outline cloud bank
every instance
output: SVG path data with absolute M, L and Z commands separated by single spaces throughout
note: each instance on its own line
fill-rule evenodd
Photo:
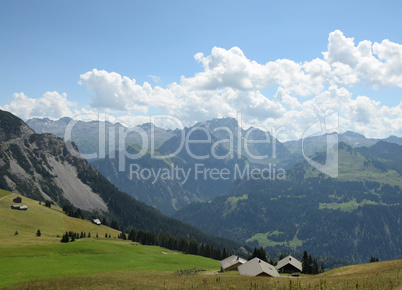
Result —
M 169 114 L 181 120 L 185 125 L 189 126 L 198 121 L 229 116 L 236 117 L 241 113 L 243 124 L 264 127 L 267 131 L 273 128 L 286 127 L 279 139 L 284 140 L 300 138 L 309 125 L 334 112 L 340 113 L 340 131 L 353 130 L 372 137 L 385 137 L 392 134 L 402 136 L 402 101 L 394 107 L 388 107 L 367 96 L 353 96 L 349 89 L 357 85 L 363 85 L 376 89 L 391 87 L 402 88 L 402 45 L 385 40 L 380 43 L 373 43 L 367 40 L 355 44 L 354 39 L 346 37 L 341 31 L 337 30 L 329 34 L 327 51 L 322 53 L 322 57 L 300 63 L 287 59 L 280 59 L 265 63 L 261 63 L 248 59 L 239 47 L 228 49 L 214 47 L 209 56 L 198 52 L 193 58 L 202 65 L 202 70 L 191 77 L 182 76 L 179 81 L 171 83 L 165 87 L 153 86 L 149 83 L 138 84 L 135 80 L 117 73 L 94 69 L 85 73 L 80 76 L 80 84 L 86 87 L 91 95 L 89 110 L 119 114 L 118 120 L 130 125 L 135 125 L 147 119 L 150 114 Z M 64 116 L 70 116 L 85 111 L 67 100 L 67 95 L 54 92 L 48 92 L 38 99 L 30 99 L 22 93 L 14 94 L 14 100 L 2 108 L 15 113 L 22 118 L 41 117 L 58 118 Z M 263 90 L 274 88 L 275 94 L 266 94 Z M 151 76 L 155 83 L 160 80 L 157 76 Z

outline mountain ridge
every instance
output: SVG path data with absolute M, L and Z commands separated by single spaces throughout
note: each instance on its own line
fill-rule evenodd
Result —
M 0 188 L 14 191 L 26 196 L 41 200 L 51 200 L 60 206 L 71 205 L 74 201 L 71 196 L 83 198 L 82 189 L 78 191 L 67 186 L 72 183 L 81 184 L 89 190 L 91 195 L 96 197 L 106 205 L 105 212 L 102 208 L 96 207 L 88 208 L 90 213 L 116 220 L 122 228 L 133 228 L 151 231 L 156 233 L 167 232 L 177 237 L 194 238 L 200 243 L 207 243 L 222 247 L 227 246 L 234 251 L 240 245 L 232 241 L 219 239 L 211 235 L 206 234 L 195 228 L 172 218 L 166 217 L 154 208 L 136 200 L 127 194 L 120 191 L 113 185 L 80 155 L 77 146 L 73 143 L 65 142 L 60 138 L 50 134 L 36 134 L 19 118 L 7 112 L 0 110 L 0 141 L 2 145 L 0 153 Z M 71 179 L 64 183 L 60 179 L 62 175 L 70 175 Z M 92 197 L 89 202 L 95 203 Z M 82 202 L 74 205 L 81 206 Z

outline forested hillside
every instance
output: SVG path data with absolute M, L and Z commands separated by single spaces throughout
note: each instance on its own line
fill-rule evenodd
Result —
M 273 250 L 289 249 L 314 251 L 316 255 L 341 257 L 358 262 L 367 261 L 372 255 L 384 259 L 391 259 L 401 257 L 401 239 L 402 189 L 397 185 L 400 175 L 392 168 L 387 168 L 388 160 L 377 161 L 365 156 L 345 144 L 339 144 L 340 164 L 340 176 L 334 179 L 316 171 L 306 162 L 298 164 L 293 170 L 289 170 L 287 180 L 267 180 L 263 181 L 249 180 L 238 181 L 233 185 L 229 196 L 218 197 L 213 202 L 193 204 L 178 212 L 176 217 L 213 234 L 254 245 L 260 245 Z M 316 159 L 321 159 L 319 154 Z

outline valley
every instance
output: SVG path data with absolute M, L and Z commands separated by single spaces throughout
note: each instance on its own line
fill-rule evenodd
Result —
M 2 191 L 3 203 L 9 201 L 12 196 L 21 194 L 29 209 L 27 212 L 11 211 L 7 205 L 0 213 L 3 220 L 16 221 L 11 215 L 20 214 L 24 219 L 9 223 L 2 235 L 4 258 L 27 273 L 8 286 L 39 279 L 61 284 L 60 275 L 68 276 L 68 283 L 94 283 L 101 272 L 117 271 L 117 279 L 109 283 L 122 283 L 120 279 L 132 280 L 126 276 L 128 270 L 144 284 L 149 271 L 156 271 L 168 285 L 178 285 L 180 270 L 203 269 L 190 275 L 194 284 L 213 276 L 218 282 L 239 279 L 240 284 L 247 280 L 228 274 L 218 274 L 216 260 L 158 247 L 156 241 L 145 245 L 120 239 L 121 231 L 129 233 L 131 228 L 155 235 L 167 233 L 173 237 L 196 241 L 199 245 L 208 244 L 248 257 L 254 247 L 264 247 L 270 259 L 275 260 L 280 254 L 289 253 L 300 257 L 303 250 L 311 252 L 329 268 L 366 262 L 373 256 L 382 260 L 391 260 L 401 257 L 401 206 L 402 202 L 400 157 L 402 146 L 381 140 L 370 141 L 371 147 L 358 147 L 364 136 L 349 133 L 345 135 L 355 148 L 343 142 L 337 143 L 338 165 L 338 178 L 332 178 L 322 173 L 267 133 L 260 131 L 242 131 L 232 119 L 215 119 L 184 130 L 192 134 L 186 149 L 171 155 L 181 144 L 177 132 L 160 144 L 155 152 L 146 151 L 141 158 L 131 159 L 143 150 L 137 143 L 118 151 L 111 152 L 103 158 L 92 159 L 90 163 L 80 155 L 79 146 L 48 133 L 36 134 L 18 118 L 6 112 L 1 112 L 2 132 L 1 169 L 4 175 L 0 181 L 2 188 L 13 192 Z M 242 151 L 230 150 L 225 141 L 228 135 L 213 134 L 215 129 L 228 123 L 243 136 L 254 136 L 258 142 L 263 137 L 271 138 L 268 146 L 253 146 L 254 155 L 269 155 L 273 149 L 271 145 L 276 142 L 280 153 L 274 159 L 270 158 L 257 162 Z M 29 263 L 17 253 L 19 248 L 24 248 L 21 253 L 36 252 L 31 262 L 41 264 L 45 261 L 74 266 L 67 274 L 58 266 L 43 276 L 37 276 L 37 271 L 29 272 Z M 79 210 L 88 219 L 96 217 L 114 225 L 115 229 L 96 225 L 86 220 L 67 217 L 59 206 L 68 206 L 74 211 Z M 60 243 L 61 236 L 68 231 L 91 232 L 91 236 L 65 245 Z M 324 152 L 310 151 L 312 160 L 322 162 L 326 157 Z M 72 257 L 77 255 L 96 266 L 92 270 L 88 263 L 76 266 Z M 37 239 L 31 233 L 39 224 L 43 224 L 42 236 Z M 205 139 L 209 133 L 212 142 L 195 142 Z M 46 200 L 52 200 L 50 209 L 43 205 Z M 309 283 L 319 283 L 314 277 L 309 277 Z M 9 276 L 16 272 L 15 268 L 10 268 Z M 224 158 L 212 157 L 211 151 Z M 147 263 L 133 263 L 137 258 Z M 335 283 L 345 283 L 345 276 Z M 115 255 L 110 263 L 109 251 Z M 200 161 L 197 156 L 209 156 Z M 290 282 L 278 281 L 279 286 Z M 48 282 L 37 282 L 43 287 Z M 235 140 L 234 147 L 241 146 Z M 277 178 L 282 171 L 283 178 Z
M 226 289 L 231 287 L 242 288 L 246 287 L 273 288 L 306 287 L 347 288 L 353 286 L 387 289 L 397 288 L 401 283 L 402 260 L 356 265 L 339 268 L 317 275 L 294 278 L 287 277 L 273 278 L 239 276 L 236 272 L 219 273 L 219 264 L 217 260 L 182 253 L 155 246 L 147 246 L 115 238 L 120 232 L 103 225 L 98 226 L 86 220 L 69 217 L 56 206 L 47 207 L 37 201 L 22 197 L 23 203 L 28 205 L 28 211 L 11 211 L 9 207 L 16 195 L 5 191 L 0 191 L 0 222 L 3 226 L 0 232 L 0 287 L 16 289 L 37 288 L 89 288 L 93 289 L 116 288 L 205 288 Z M 82 231 L 93 234 L 91 238 L 83 238 L 67 243 L 60 243 L 60 234 L 70 230 L 77 232 Z M 41 228 L 42 236 L 35 236 L 36 229 Z M 110 234 L 111 238 L 105 238 L 104 233 Z

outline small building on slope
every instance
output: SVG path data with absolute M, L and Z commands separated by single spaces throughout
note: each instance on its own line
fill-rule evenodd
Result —
M 241 265 L 247 262 L 246 260 L 236 255 L 232 255 L 232 256 L 226 258 L 220 261 L 221 269 L 222 272 L 226 271 L 235 270 Z
M 93 219 L 93 223 L 100 226 L 101 225 L 101 221 L 98 219 Z
M 26 210 L 29 208 L 25 205 L 11 205 L 11 209 L 20 210 Z
M 279 273 L 287 273 L 291 274 L 296 273 L 301 273 L 302 271 L 302 263 L 293 257 L 289 255 L 278 262 L 276 268 Z
M 19 197 L 14 198 L 13 201 L 15 203 L 21 203 L 22 201 L 21 197 L 17 196 Z
M 253 276 L 257 276 L 276 277 L 280 277 L 280 276 L 278 272 L 274 266 L 258 258 L 255 258 L 239 266 L 238 269 L 240 275 Z

